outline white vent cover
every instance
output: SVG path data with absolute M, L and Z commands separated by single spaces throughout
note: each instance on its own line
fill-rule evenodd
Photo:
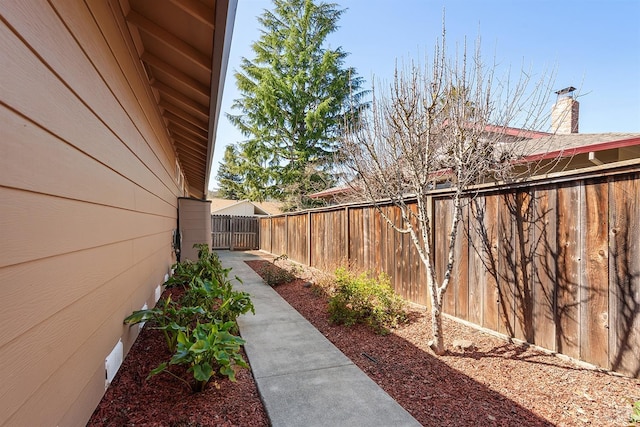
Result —
M 105 366 L 106 376 L 105 389 L 110 385 L 123 361 L 123 344 L 121 340 L 119 340 L 115 347 L 112 350 L 105 360 Z
M 162 287 L 163 286 L 159 285 L 155 288 L 155 299 L 156 303 L 160 298 L 162 293 Z
M 169 279 L 169 274 L 167 274 L 169 273 L 165 274 L 164 278 L 164 282 L 167 282 Z
M 138 324 L 139 328 L 139 330 L 142 330 L 143 327 L 146 322 L 143 321 Z M 141 309 L 142 310 L 147 310 L 148 308 L 148 306 L 146 302 Z

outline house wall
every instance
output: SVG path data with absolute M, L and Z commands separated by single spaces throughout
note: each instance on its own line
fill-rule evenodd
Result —
M 189 260 L 198 261 L 198 250 L 194 248 L 194 244 L 207 244 L 211 247 L 212 226 L 211 225 L 211 202 L 185 198 L 179 199 L 179 225 L 182 241 L 180 256 L 181 261 Z
M 84 425 L 105 391 L 105 357 L 121 339 L 127 352 L 139 328 L 123 327 L 122 320 L 134 310 L 155 302 L 154 292 L 175 260 L 171 249 L 172 231 L 176 227 L 177 198 L 182 196 L 173 153 L 156 106 L 152 102 L 139 61 L 133 60 L 121 29 L 127 26 L 112 9 L 115 2 L 96 0 L 70 2 L 66 0 L 35 1 L 9 0 L 0 3 L 0 44 L 3 56 L 0 71 L 0 230 L 3 236 L 0 248 L 0 377 L 0 426 Z

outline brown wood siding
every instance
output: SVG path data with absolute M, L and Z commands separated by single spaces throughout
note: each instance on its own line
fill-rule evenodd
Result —
M 189 198 L 178 198 L 178 206 L 179 216 L 178 221 L 181 238 L 180 260 L 183 261 L 189 260 L 194 261 L 198 260 L 198 251 L 194 246 L 200 244 L 206 244 L 211 246 L 212 227 L 211 218 L 211 202 Z
M 143 81 L 139 62 L 132 60 L 126 43 L 121 37 L 107 2 L 90 1 L 91 10 L 83 3 L 56 0 L 45 2 L 6 1 L 1 5 L 0 43 L 3 47 L 3 61 L 0 73 L 2 145 L 0 155 L 0 225 L 3 236 L 0 269 L 4 310 L 0 314 L 4 327 L 0 335 L 0 425 L 84 425 L 104 392 L 104 359 L 120 338 L 128 351 L 138 328 L 123 327 L 121 319 L 146 303 L 153 304 L 153 294 L 174 261 L 171 248 L 172 230 L 176 228 L 177 197 L 182 195 L 175 169 L 175 158 L 161 118 Z

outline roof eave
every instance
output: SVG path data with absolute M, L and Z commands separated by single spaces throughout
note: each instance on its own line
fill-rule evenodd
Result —
M 640 137 L 634 137 L 589 145 L 543 153 L 530 155 L 524 158 L 519 162 L 523 163 L 530 162 L 553 159 L 557 158 L 570 157 L 580 154 L 585 154 L 590 152 L 594 152 L 640 145 Z
M 213 156 L 215 145 L 216 134 L 219 118 L 224 85 L 228 63 L 235 18 L 237 7 L 237 0 L 218 0 L 216 3 L 214 41 L 213 47 L 212 62 L 211 89 L 209 111 L 208 136 L 206 170 L 204 180 L 205 185 L 202 191 L 202 199 L 206 196 L 208 190 L 213 164 Z

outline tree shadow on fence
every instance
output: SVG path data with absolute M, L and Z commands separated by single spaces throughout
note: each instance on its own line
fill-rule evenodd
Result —
M 580 307 L 585 307 L 596 297 L 607 298 L 606 292 L 599 289 L 580 292 L 580 266 L 575 261 L 580 259 L 577 241 L 580 230 L 575 221 L 575 212 L 564 212 L 563 218 L 559 215 L 556 200 L 551 198 L 549 191 L 508 193 L 474 198 L 471 202 L 467 235 L 470 248 L 477 256 L 496 289 L 501 332 L 511 337 L 574 357 L 580 358 L 580 334 L 588 325 L 581 324 Z M 487 200 L 490 196 L 494 199 L 490 202 L 498 205 L 491 212 L 487 212 Z M 494 301 L 485 301 L 483 309 Z
M 610 336 L 611 342 L 609 346 L 611 350 L 610 359 L 611 369 L 638 378 L 640 376 L 640 265 L 637 258 L 640 252 L 638 223 L 633 226 L 630 219 L 638 216 L 631 204 L 635 201 L 625 200 L 618 213 L 620 224 L 612 224 L 610 247 L 609 254 L 610 260 L 609 264 L 614 271 L 610 276 L 610 285 L 612 294 L 610 300 L 613 305 L 612 316 L 608 319 L 610 327 L 615 328 Z

